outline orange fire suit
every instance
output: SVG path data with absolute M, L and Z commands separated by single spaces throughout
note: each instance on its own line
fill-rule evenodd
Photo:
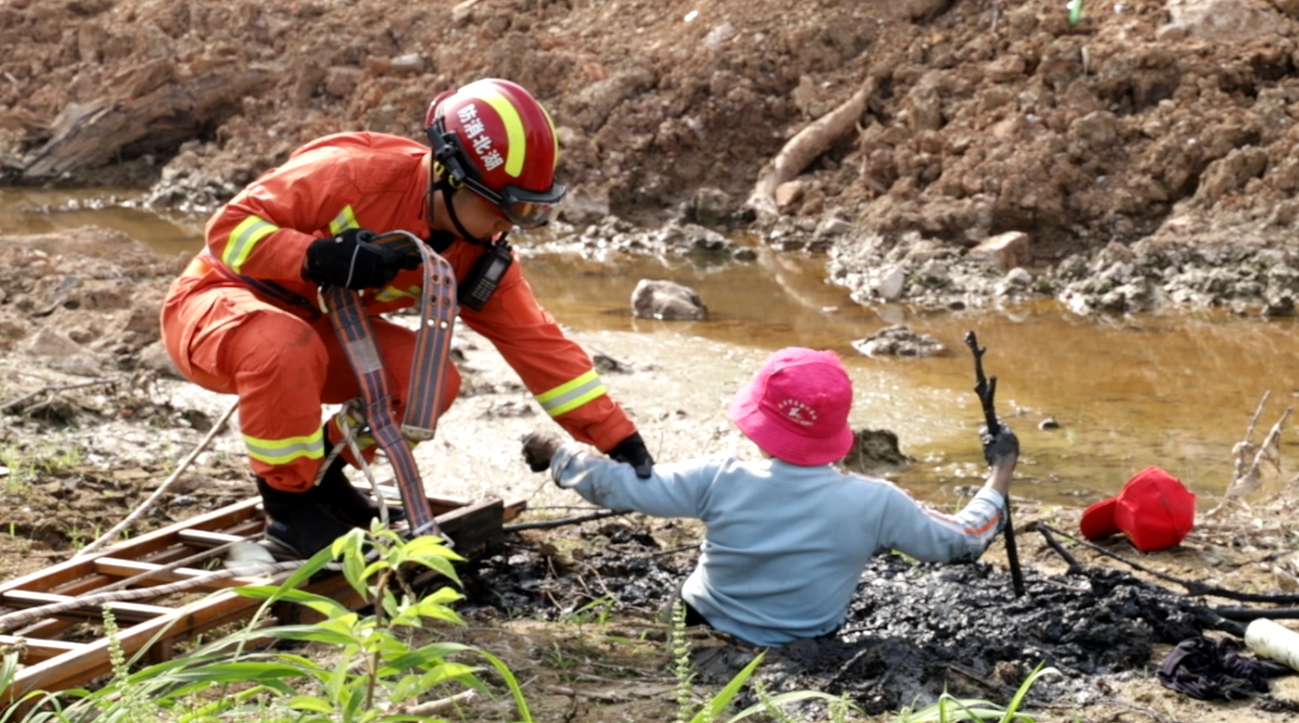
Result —
M 299 492 L 309 489 L 326 452 L 339 435 L 337 420 L 322 431 L 322 404 L 339 404 L 361 393 L 327 317 L 318 311 L 316 285 L 302 278 L 307 247 L 313 241 L 354 227 L 380 232 L 402 229 L 427 238 L 426 197 L 430 160 L 427 146 L 394 136 L 361 132 L 323 137 L 295 151 L 283 165 L 264 174 L 224 206 L 206 225 L 206 248 L 171 286 L 161 314 L 162 335 L 169 354 L 185 377 L 210 390 L 238 395 L 241 427 L 253 471 L 275 489 Z M 478 311 L 462 307 L 459 318 L 494 344 L 546 411 L 577 440 L 606 451 L 636 431 L 634 424 L 608 395 L 587 354 L 563 334 L 553 317 L 539 305 L 517 262 L 509 267 L 491 299 Z M 362 298 L 385 362 L 398 420 L 402 419 L 414 348 L 414 331 L 374 317 L 418 304 L 423 276 L 418 270 L 402 271 L 383 289 L 365 291 Z M 458 239 L 443 254 L 462 281 L 486 247 Z M 448 407 L 458 393 L 460 378 L 453 365 L 449 370 L 443 399 Z

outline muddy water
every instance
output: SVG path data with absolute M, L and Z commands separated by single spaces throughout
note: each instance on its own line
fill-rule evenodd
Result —
M 1024 454 L 1016 494 L 1069 505 L 1081 504 L 1117 490 L 1135 471 L 1152 464 L 1169 469 L 1200 495 L 1204 510 L 1232 479 L 1232 446 L 1241 440 L 1264 392 L 1272 391 L 1253 440 L 1258 441 L 1299 393 L 1299 330 L 1294 319 L 1239 318 L 1224 313 L 1158 314 L 1100 319 L 1082 319 L 1049 301 L 1034 306 L 939 313 L 917 312 L 898 307 L 862 307 L 851 302 L 842 289 L 823 283 L 821 259 L 763 253 L 757 263 L 719 267 L 641 259 L 612 269 L 576 259 L 529 259 L 530 277 L 539 294 L 562 321 L 576 327 L 625 328 L 694 335 L 767 349 L 794 344 L 838 350 L 852 371 L 859 399 L 853 415 L 854 426 L 892 429 L 919 463 L 898 476 L 918 493 L 982 474 L 970 434 L 981 418 L 973 392 L 973 359 L 962 339 L 970 329 L 989 350 L 984 359 L 987 373 L 998 377 L 998 409 L 1019 434 Z M 697 289 L 712 317 L 707 323 L 648 322 L 627 317 L 629 294 L 642 277 L 669 278 Z M 948 355 L 929 359 L 865 358 L 850 343 L 895 322 L 932 336 L 948 347 Z M 1291 464 L 1299 457 L 1293 437 L 1283 436 L 1282 457 Z M 1037 428 L 1048 416 L 1060 424 L 1054 431 Z
M 917 464 L 895 476 L 925 499 L 977 481 L 982 467 L 970 438 L 981 417 L 972 391 L 972 362 L 962 336 L 972 329 L 987 348 L 986 371 L 999 377 L 998 408 L 1019 433 L 1023 450 L 1017 495 L 1067 505 L 1084 504 L 1116 491 L 1131 474 L 1150 464 L 1166 467 L 1199 494 L 1205 510 L 1232 478 L 1232 446 L 1240 440 L 1263 393 L 1273 393 L 1253 438 L 1257 441 L 1299 393 L 1299 344 L 1295 319 L 1240 318 L 1223 313 L 1177 313 L 1094 319 L 1078 317 L 1053 304 L 926 314 L 899 307 L 860 307 L 822 279 L 823 259 L 763 251 L 754 263 L 726 264 L 619 257 L 603 263 L 568 256 L 540 255 L 527 258 L 528 275 L 540 299 L 565 325 L 585 330 L 635 330 L 648 340 L 696 336 L 762 353 L 790 344 L 835 349 L 846 359 L 858 390 L 853 426 L 893 429 Z M 0 189 L 0 234 L 32 234 L 91 224 L 119 229 L 169 255 L 201 247 L 203 217 L 165 214 L 112 205 L 113 193 Z M 661 322 L 632 319 L 628 313 L 630 293 L 641 278 L 668 278 L 696 288 L 711 312 L 708 322 Z M 948 355 L 929 359 L 867 358 L 855 352 L 850 343 L 895 322 L 935 337 L 949 348 Z M 1283 438 L 1282 459 L 1291 464 L 1299 457 L 1291 435 Z M 1037 424 L 1051 416 L 1059 428 L 1040 431 Z M 710 359 L 699 358 L 700 373 L 706 375 Z M 528 239 L 518 241 L 526 255 Z

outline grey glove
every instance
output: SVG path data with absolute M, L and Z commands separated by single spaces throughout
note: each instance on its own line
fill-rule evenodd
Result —
M 990 434 L 986 425 L 981 426 L 979 432 L 985 459 L 990 466 L 996 466 L 1000 463 L 1016 460 L 1019 454 L 1019 445 L 1017 437 L 1004 422 L 999 422 L 999 428 L 995 434 Z
M 532 431 L 524 436 L 522 442 L 522 449 L 524 458 L 530 469 L 534 472 L 542 472 L 547 470 L 556 451 L 563 442 L 557 435 L 545 432 Z

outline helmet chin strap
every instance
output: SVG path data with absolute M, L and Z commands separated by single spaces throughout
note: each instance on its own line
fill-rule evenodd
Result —
M 436 185 L 437 190 L 442 190 L 444 202 L 449 216 L 461 239 L 474 244 L 487 245 L 492 243 L 492 238 L 479 238 L 470 234 L 459 220 L 454 208 L 453 198 L 456 191 L 445 179 L 439 179 Z

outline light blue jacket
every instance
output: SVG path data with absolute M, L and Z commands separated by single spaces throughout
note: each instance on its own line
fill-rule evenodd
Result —
M 638 479 L 632 466 L 587 453 L 570 441 L 558 450 L 552 460 L 551 474 L 561 487 L 575 489 L 585 500 L 616 510 L 631 510 L 654 516 L 697 518 L 707 526 L 698 565 L 684 583 L 682 597 L 717 629 L 757 645 L 772 646 L 829 633 L 843 622 L 863 568 L 873 554 L 895 550 L 922 561 L 950 562 L 977 560 L 1001 529 L 1003 496 L 984 487 L 957 516 L 944 515 L 922 505 L 900 488 L 884 480 L 840 473 L 829 466 L 798 466 L 774 459 L 749 462 L 728 458 L 702 459 L 655 465 L 650 479 Z

